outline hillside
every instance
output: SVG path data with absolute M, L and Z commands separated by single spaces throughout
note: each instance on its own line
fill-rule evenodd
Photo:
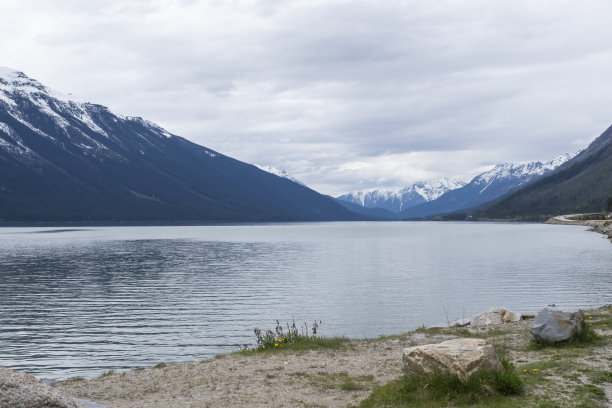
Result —
M 486 209 L 477 213 L 479 218 L 508 219 L 542 219 L 553 215 L 562 214 L 597 212 L 602 211 L 606 206 L 608 198 L 612 196 L 612 127 L 610 127 L 581 153 L 552 173 L 513 193 Z
M 81 102 L 72 97 L 54 91 L 18 71 L 2 68 L 0 72 L 0 222 L 92 222 L 138 221 L 171 222 L 179 221 L 200 222 L 228 222 L 351 220 L 360 218 L 329 198 L 305 187 L 181 138 L 142 118 L 117 115 L 104 106 Z

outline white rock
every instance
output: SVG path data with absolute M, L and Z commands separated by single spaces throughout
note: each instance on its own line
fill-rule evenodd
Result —
M 470 323 L 471 326 L 482 326 L 495 325 L 512 322 L 516 322 L 520 320 L 521 315 L 513 312 L 507 309 L 498 307 L 493 307 L 478 315 L 472 317 Z
M 430 373 L 436 370 L 453 372 L 465 380 L 475 372 L 481 370 L 502 370 L 502 366 L 492 346 L 482 339 L 466 338 L 459 338 L 438 343 L 412 347 L 404 349 L 402 360 L 404 370 L 408 375 L 415 374 Z
M 70 397 L 58 390 L 52 388 L 35 377 L 0 366 L 0 407 L 7 408 L 80 408 L 83 407 Z

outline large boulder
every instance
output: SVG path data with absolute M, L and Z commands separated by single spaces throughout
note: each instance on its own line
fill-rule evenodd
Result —
M 19 372 L 0 366 L 0 407 L 7 408 L 82 408 L 82 406 L 68 396 L 44 383 L 40 380 L 30 375 Z
M 466 338 L 459 338 L 438 343 L 412 347 L 404 349 L 402 360 L 404 372 L 409 375 L 416 375 L 438 371 L 449 371 L 456 374 L 461 378 L 466 379 L 475 372 L 481 370 L 502 370 L 502 366 L 492 346 L 482 339 Z
M 567 340 L 581 331 L 584 315 L 581 310 L 568 312 L 552 308 L 545 308 L 537 314 L 530 327 L 530 330 L 536 341 L 550 341 L 555 342 Z
M 519 321 L 521 319 L 521 315 L 513 312 L 507 309 L 498 307 L 493 307 L 478 315 L 472 317 L 470 323 L 471 326 L 482 326 L 495 325 Z

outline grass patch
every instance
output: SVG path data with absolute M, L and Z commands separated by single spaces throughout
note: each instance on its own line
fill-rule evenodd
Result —
M 345 391 L 360 391 L 370 389 L 372 389 L 374 382 L 373 375 L 359 376 L 352 376 L 345 372 L 335 373 L 319 372 L 315 374 L 309 374 L 301 372 L 297 372 L 288 375 L 307 379 L 311 385 L 324 389 L 339 389 Z
M 84 377 L 80 376 L 75 376 L 77 377 L 72 377 L 64 381 L 66 383 L 79 382 L 87 380 Z
M 366 390 L 368 387 L 364 384 L 357 382 L 350 378 L 341 383 L 339 388 L 344 391 L 357 391 Z
M 115 369 L 109 369 L 109 370 L 101 374 L 99 378 L 103 378 L 117 374 Z
M 286 349 L 294 351 L 317 349 L 323 348 L 328 349 L 340 349 L 345 347 L 349 339 L 342 337 L 324 337 L 317 335 L 318 326 L 322 323 L 315 321 L 309 330 L 308 326 L 305 322 L 299 330 L 294 320 L 290 326 L 288 322 L 284 328 L 277 319 L 275 330 L 269 330 L 263 331 L 258 328 L 254 328 L 257 346 L 252 348 L 246 347 L 239 353 L 247 355 L 256 352 L 273 352 Z
M 612 306 L 607 306 L 600 309 L 601 310 L 593 311 L 596 313 L 586 314 L 585 319 L 591 324 L 595 327 L 602 330 L 610 330 L 612 327 Z
M 497 404 L 492 406 L 502 406 L 493 401 L 503 402 L 504 398 L 510 395 L 521 395 L 524 391 L 523 382 L 513 365 L 506 360 L 502 359 L 504 369 L 500 372 L 494 371 L 482 371 L 474 374 L 466 380 L 461 379 L 458 375 L 447 372 L 437 372 L 416 376 L 409 376 L 405 375 L 386 385 L 376 387 L 369 397 L 358 406 L 362 408 L 385 406 L 390 407 L 430 407 L 455 406 L 466 406 L 482 402 Z
M 597 372 L 591 376 L 592 381 L 599 384 L 602 383 L 612 383 L 612 371 L 604 371 L 600 372 Z
M 588 398 L 598 400 L 606 400 L 606 396 L 604 391 L 599 387 L 595 385 L 591 384 L 585 384 L 587 385 L 577 386 L 576 390 L 579 397 Z

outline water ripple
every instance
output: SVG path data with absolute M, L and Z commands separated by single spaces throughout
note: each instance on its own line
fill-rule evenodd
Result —
M 306 321 L 323 320 L 322 334 L 367 337 L 406 331 L 418 326 L 473 314 L 497 304 L 529 313 L 550 303 L 570 307 L 586 307 L 610 303 L 612 249 L 608 242 L 582 228 L 523 224 L 445 223 L 325 223 L 317 224 L 193 227 L 118 227 L 78 229 L 0 228 L 0 364 L 45 377 L 95 376 L 111 368 L 127 369 L 169 362 L 196 360 L 236 350 L 239 345 L 253 343 L 252 327 L 271 327 L 276 319 Z

